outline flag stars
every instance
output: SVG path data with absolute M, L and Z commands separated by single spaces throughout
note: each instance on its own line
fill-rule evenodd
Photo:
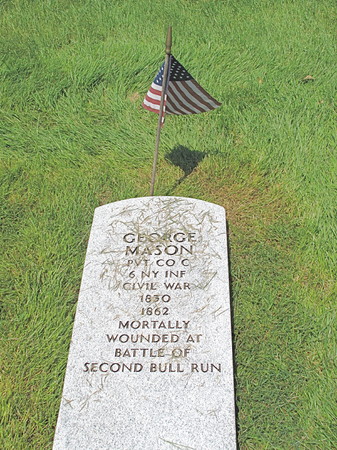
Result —
M 193 80 L 193 78 L 183 66 L 172 56 L 171 57 L 171 63 L 169 77 L 169 81 L 174 81 L 179 82 L 184 81 Z M 160 69 L 156 77 L 154 82 L 159 86 L 162 86 L 163 82 L 164 64 L 163 64 Z

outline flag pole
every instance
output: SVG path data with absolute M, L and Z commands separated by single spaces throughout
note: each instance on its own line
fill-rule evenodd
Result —
M 162 119 L 166 89 L 168 73 L 169 61 L 171 53 L 172 39 L 172 28 L 170 25 L 168 28 L 166 40 L 166 45 L 165 54 L 166 52 L 165 60 L 163 78 L 161 96 L 160 106 L 158 118 L 158 122 L 156 140 L 154 154 L 152 173 L 151 185 L 150 192 L 150 196 L 154 196 L 154 189 L 156 174 L 156 169 L 158 157 L 160 139 L 160 135 L 162 124 Z

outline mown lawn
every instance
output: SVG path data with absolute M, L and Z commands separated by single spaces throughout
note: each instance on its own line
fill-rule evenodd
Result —
M 173 54 L 223 106 L 214 112 L 186 117 L 169 116 L 163 129 L 156 194 L 194 197 L 225 206 L 228 216 L 232 295 L 234 318 L 238 438 L 241 449 L 336 448 L 336 290 L 336 83 L 336 3 L 332 0 L 238 0 L 234 2 L 215 0 L 130 1 L 6 0 L 0 1 L 0 109 L 1 187 L 3 236 L 1 264 L 2 278 L 0 449 L 51 449 L 81 275 L 94 208 L 107 202 L 148 195 L 157 118 L 140 107 L 144 96 L 163 59 L 166 25 L 173 24 Z M 190 174 L 179 167 L 179 154 L 192 155 L 200 155 L 198 164 Z M 302 80 L 309 74 L 314 80 Z

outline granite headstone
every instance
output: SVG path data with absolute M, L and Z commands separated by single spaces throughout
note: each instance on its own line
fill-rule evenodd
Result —
M 236 449 L 236 441 L 232 345 L 225 210 L 220 206 L 195 199 L 175 197 L 147 197 L 124 200 L 96 208 L 89 242 L 75 319 L 61 404 L 54 442 L 54 450 L 69 449 L 157 450 L 186 449 L 205 450 Z

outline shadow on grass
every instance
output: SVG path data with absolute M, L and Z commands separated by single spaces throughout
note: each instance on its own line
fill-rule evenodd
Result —
M 239 450 L 240 448 L 238 437 L 240 432 L 239 417 L 239 409 L 238 402 L 239 400 L 237 392 L 238 392 L 237 368 L 237 364 L 235 356 L 236 354 L 235 325 L 234 316 L 234 301 L 233 282 L 231 266 L 231 245 L 229 239 L 229 224 L 226 219 L 227 238 L 228 258 L 229 282 L 229 289 L 230 301 L 231 309 L 230 307 L 231 319 L 231 326 L 232 344 L 232 348 L 233 354 L 232 356 L 234 376 L 234 386 L 235 408 L 235 415 L 236 441 L 237 449 Z
M 205 157 L 207 153 L 195 150 L 191 150 L 183 145 L 178 145 L 165 155 L 165 159 L 182 170 L 184 174 L 172 187 L 165 195 L 171 195 L 174 190 L 187 178 Z

